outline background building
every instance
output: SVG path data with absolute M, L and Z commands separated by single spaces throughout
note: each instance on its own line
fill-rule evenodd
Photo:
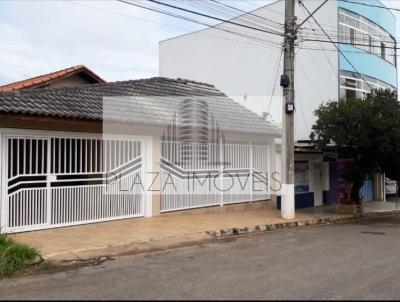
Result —
M 314 16 L 316 20 L 324 29 L 333 41 L 344 43 L 338 44 L 341 54 L 312 19 L 304 24 L 298 36 L 299 45 L 296 56 L 295 83 L 296 97 L 295 134 L 296 140 L 308 140 L 311 127 L 315 120 L 313 112 L 323 101 L 336 100 L 343 97 L 361 96 L 373 88 L 386 88 L 397 89 L 396 54 L 396 19 L 389 10 L 341 1 L 328 1 Z M 276 122 L 281 122 L 281 90 L 278 83 L 282 68 L 281 46 L 283 42 L 282 36 L 259 32 L 249 28 L 241 28 L 229 23 L 221 23 L 216 26 L 160 42 L 160 75 L 170 77 L 182 77 L 211 83 L 248 108 L 259 114 L 268 111 Z M 284 22 L 284 1 L 280 0 L 232 20 L 235 22 L 267 30 L 284 32 L 279 28 Z M 307 11 L 297 3 L 296 12 L 299 23 L 308 16 Z M 307 0 L 303 2 L 309 11 L 316 9 L 323 1 Z M 366 4 L 383 5 L 380 1 L 357 1 Z M 240 32 L 241 36 L 230 32 Z M 274 89 L 272 101 L 271 96 Z
M 302 142 L 309 140 L 311 128 L 315 121 L 314 112 L 322 102 L 352 97 L 361 97 L 374 88 L 397 89 L 396 46 L 396 18 L 388 9 L 375 7 L 384 5 L 378 0 L 360 1 L 328 1 L 314 16 L 315 20 L 309 19 L 298 33 L 298 43 L 295 66 L 295 138 L 299 147 L 295 157 L 297 168 L 302 174 L 296 175 L 296 206 L 301 207 L 339 201 L 347 185 L 340 177 L 340 171 L 345 165 L 339 155 L 317 156 L 302 150 Z M 260 115 L 267 111 L 267 117 L 279 123 L 281 120 L 282 92 L 279 85 L 279 79 L 282 72 L 282 51 L 283 37 L 276 32 L 283 33 L 285 1 L 281 0 L 230 20 L 251 27 L 258 27 L 259 31 L 249 28 L 239 27 L 231 22 L 220 23 L 216 26 L 160 42 L 160 76 L 182 77 L 211 83 L 238 102 Z M 383 177 L 370 177 L 362 190 L 362 195 L 365 202 L 374 198 L 373 188 L 382 188 Z M 296 1 L 296 17 L 299 25 L 309 14 L 305 8 Z M 312 13 L 323 1 L 303 0 L 305 7 Z M 382 197 L 382 193 L 375 192 L 375 199 Z M 279 155 L 277 165 L 280 166 Z

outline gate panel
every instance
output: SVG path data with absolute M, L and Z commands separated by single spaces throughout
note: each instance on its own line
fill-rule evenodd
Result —
M 262 200 L 269 198 L 268 176 L 268 145 L 236 144 L 194 143 L 171 141 L 162 141 L 161 146 L 161 212 L 164 212 L 187 209 Z
M 7 154 L 6 158 L 7 168 L 6 191 L 7 195 L 5 232 L 16 232 L 63 226 L 143 216 L 144 210 L 143 202 L 142 171 L 142 144 L 140 140 L 124 139 L 104 139 L 61 137 L 38 138 L 8 137 L 5 139 Z
M 47 161 L 48 151 L 48 139 L 12 138 L 6 139 L 6 147 L 8 156 L 7 179 L 7 202 L 6 206 L 8 210 L 6 217 L 8 223 L 7 227 L 11 229 L 26 228 L 32 228 L 36 226 L 45 225 L 48 223 L 48 206 L 49 206 L 46 187 L 47 185 L 47 177 L 48 165 Z

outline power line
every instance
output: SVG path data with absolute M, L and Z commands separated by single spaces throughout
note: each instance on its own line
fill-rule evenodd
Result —
M 380 39 L 380 41 L 388 43 L 392 43 L 395 41 L 396 41 L 400 40 L 400 37 L 393 37 L 388 33 L 386 31 L 386 35 L 384 34 L 371 33 L 364 31 L 362 33 L 376 37 Z M 310 31 L 312 31 L 312 35 L 313 34 L 317 34 L 322 36 L 322 34 L 319 30 L 316 32 L 318 30 L 314 29 L 306 27 L 301 27 L 302 31 L 306 31 L 308 32 L 304 34 L 306 34 L 310 35 L 311 33 L 307 33 Z M 340 35 L 338 32 L 338 28 L 335 29 L 337 30 L 327 30 L 325 27 L 324 30 L 330 33 L 332 37 L 333 36 L 340 37 Z M 386 39 L 389 35 L 390 39 Z
M 274 42 L 262 39 L 235 31 L 223 28 L 220 26 L 211 25 L 202 21 L 201 21 L 184 16 L 180 15 L 170 12 L 143 5 L 142 3 L 134 3 L 123 0 L 116 0 L 116 1 L 129 5 L 142 8 L 148 10 L 180 19 L 198 24 L 221 31 L 229 33 L 235 35 L 258 42 L 264 43 L 266 44 L 270 44 L 271 47 L 280 48 L 281 48 L 281 43 Z
M 328 61 L 329 65 L 331 68 L 333 72 L 337 74 L 336 68 L 333 67 L 329 57 L 327 53 L 323 47 L 320 41 L 319 43 L 321 47 L 324 51 L 325 56 L 327 61 Z M 314 29 L 312 24 L 309 18 L 307 21 L 307 22 L 310 26 L 313 30 Z M 305 10 L 304 7 L 303 8 L 302 6 L 303 10 Z
M 308 47 L 299 46 L 298 48 L 300 49 L 309 50 L 322 51 L 329 52 L 337 52 L 337 50 L 335 49 L 328 49 L 321 47 L 322 48 Z M 370 54 L 370 53 L 363 51 L 357 51 L 345 50 L 341 50 L 345 53 L 349 53 L 366 54 Z M 397 55 L 388 55 L 392 57 L 396 57 L 400 56 L 400 54 L 395 54 Z
M 260 16 L 252 12 L 248 12 L 238 8 L 232 6 L 227 4 L 222 3 L 216 0 L 208 0 L 221 5 L 225 7 L 233 9 L 240 12 L 244 14 L 249 14 L 247 15 L 253 16 L 262 20 L 268 21 L 279 25 L 279 26 L 283 27 L 284 24 L 267 18 Z
M 297 98 L 296 99 L 299 105 L 302 116 L 303 121 L 306 128 L 309 132 L 311 132 L 311 128 L 310 128 L 306 118 L 302 102 L 302 97 L 298 88 L 298 85 L 296 81 L 295 85 L 297 96 Z
M 268 115 L 272 104 L 272 102 L 276 87 L 278 81 L 279 71 L 281 64 L 282 57 L 283 53 L 283 48 L 282 48 L 278 62 L 277 67 L 275 73 L 275 78 L 273 86 L 271 93 L 271 96 L 269 102 L 267 106 L 267 110 L 266 112 Z
M 283 25 L 279 25 L 268 23 L 262 22 L 259 20 L 255 20 L 250 17 L 252 16 L 244 15 L 238 16 L 236 11 L 234 12 L 223 7 L 221 7 L 217 4 L 213 2 L 209 2 L 202 0 L 179 0 L 179 2 L 184 1 L 190 3 L 191 6 L 195 6 L 206 11 L 206 12 L 210 12 L 214 14 L 221 14 L 228 17 L 230 19 L 240 18 L 240 20 L 246 24 L 253 26 L 260 26 L 260 28 L 268 30 L 272 27 L 274 27 L 278 30 L 283 31 Z
M 355 43 L 339 41 L 334 41 L 329 37 L 330 40 L 325 40 L 318 38 L 304 38 L 303 41 L 314 42 L 332 43 L 348 45 L 356 46 L 360 46 L 376 48 L 380 48 L 398 50 L 400 49 L 400 47 L 393 47 L 381 45 L 382 46 L 375 46 L 367 44 Z
M 133 19 L 144 22 L 152 23 L 157 24 L 164 26 L 182 30 L 187 31 L 187 28 L 177 26 L 152 20 L 146 19 L 116 11 L 85 4 L 80 2 L 69 1 L 67 2 L 71 4 L 78 5 L 96 10 L 107 13 L 121 16 Z M 268 46 L 276 48 L 280 48 L 281 47 L 276 47 L 268 44 L 260 39 L 254 38 L 254 39 L 250 36 L 245 36 L 238 33 L 232 33 L 233 34 L 247 39 L 251 41 L 258 42 L 256 43 L 249 43 L 245 41 L 241 40 L 233 39 L 226 37 L 204 33 L 204 35 L 212 37 L 219 39 L 235 42 L 239 43 L 258 47 L 269 48 Z M 225 30 L 226 32 L 231 33 L 228 30 Z
M 183 30 L 187 31 L 187 28 L 177 26 L 169 24 L 159 22 L 152 20 L 147 19 L 116 11 L 98 7 L 90 5 L 85 4 L 78 1 L 76 2 L 72 0 L 66 2 L 68 3 L 78 5 L 107 13 L 126 17 L 145 22 L 154 23 L 154 24 L 158 24 L 169 27 Z
M 262 44 L 267 44 L 272 47 L 279 48 L 281 47 L 281 43 L 278 43 L 260 38 L 255 36 L 252 36 L 247 33 L 235 31 L 221 27 L 221 24 L 217 25 L 211 25 L 205 22 L 201 21 L 174 13 L 151 7 L 142 4 L 129 2 L 124 0 L 115 0 L 129 5 L 130 5 L 139 7 L 156 12 L 198 24 L 221 31 L 236 35 L 249 40 Z M 301 41 L 312 42 L 345 44 L 355 46 L 361 46 L 370 47 L 370 44 L 355 43 L 341 42 L 333 41 L 331 38 L 330 41 L 315 37 L 317 38 L 305 38 Z M 301 47 L 301 49 L 317 50 L 328 51 L 332 51 L 334 50 L 329 50 L 307 47 Z M 400 49 L 400 48 L 396 47 L 381 46 L 380 48 L 395 49 Z M 365 52 L 349 51 L 342 51 L 348 53 L 363 53 Z M 326 37 L 326 29 L 321 27 L 322 31 Z M 388 54 L 388 56 L 398 56 L 394 55 Z M 243 43 L 243 42 L 235 40 L 235 41 Z M 371 46 L 374 47 L 380 47 L 378 46 Z M 315 30 L 312 27 L 311 30 Z
M 349 64 L 360 76 L 371 90 L 374 90 L 366 80 L 363 75 L 359 72 L 351 62 L 344 54 L 340 49 L 332 40 L 328 34 L 327 34 L 323 28 L 314 17 L 314 16 L 311 15 L 310 12 L 305 5 L 301 0 L 299 0 L 300 5 L 304 7 L 304 8 L 314 21 L 321 29 L 330 41 L 336 48 Z
M 251 26 L 248 26 L 243 24 L 228 20 L 193 11 L 178 6 L 172 5 L 154 0 L 147 0 L 148 2 L 152 2 L 161 5 L 191 13 L 202 16 L 230 24 L 254 30 L 268 33 L 276 35 L 283 36 L 282 33 L 267 31 L 263 29 Z M 306 38 L 302 41 L 318 42 L 317 41 L 325 43 L 332 43 L 332 39 L 328 41 L 321 39 Z M 333 42 L 335 43 L 351 45 L 355 46 L 359 46 L 370 47 L 370 45 L 366 44 L 359 43 L 341 42 Z M 377 48 L 394 49 L 400 49 L 400 48 L 396 47 L 384 46 L 386 45 L 380 46 L 376 46 L 372 45 L 371 47 Z M 325 36 L 326 30 L 321 27 L 321 29 Z M 129 3 L 129 2 L 122 0 L 116 0 L 122 2 Z
M 249 12 L 247 12 L 229 5 L 213 0 L 207 0 L 209 1 L 201 0 L 187 0 L 185 1 L 195 2 L 193 1 L 199 2 L 204 6 L 212 10 L 216 10 L 222 12 L 230 14 L 234 18 L 239 18 L 246 21 L 256 25 L 261 24 L 265 25 L 269 27 L 274 27 L 279 30 L 283 32 L 283 24 L 266 18 L 260 17 L 253 17 L 256 15 Z
M 245 24 L 239 23 L 221 18 L 198 12 L 181 7 L 169 4 L 154 0 L 147 0 L 148 2 L 152 2 L 161 5 L 180 10 L 194 14 L 204 17 L 213 19 L 218 21 L 237 26 L 243 27 L 247 29 L 254 30 L 266 33 L 275 35 L 284 36 L 283 33 L 263 29 L 263 28 L 251 26 Z M 337 43 L 358 46 L 372 47 L 377 48 L 375 47 L 390 49 L 400 49 L 400 48 L 396 48 L 388 46 L 382 45 L 384 46 L 377 46 L 360 43 L 338 42 L 334 42 Z M 318 41 L 326 43 L 330 43 L 331 42 L 322 39 L 318 40 L 311 38 L 306 37 L 303 41 Z M 130 2 L 122 0 L 116 0 L 122 2 L 133 5 Z M 188 21 L 188 17 L 184 16 L 180 16 L 184 19 Z M 394 43 L 396 42 L 390 41 L 386 41 L 386 43 Z M 164 12 L 170 15 L 173 13 L 164 11 Z M 239 10 L 247 14 L 250 14 L 246 12 L 241 10 Z M 204 5 L 203 3 L 198 5 Z M 140 6 L 137 3 L 136 6 Z M 151 10 L 155 10 L 153 7 Z M 315 32 L 313 36 L 316 36 Z M 209 24 L 206 25 L 211 27 Z M 203 25 L 205 23 L 200 23 Z M 326 32 L 326 29 L 323 30 Z M 243 18 L 243 14 L 241 17 Z M 214 1 L 216 0 L 209 0 Z M 199 21 L 196 22 L 199 23 Z M 226 4 L 221 4 L 224 5 Z
M 376 35 L 369 33 L 365 33 L 366 36 L 371 36 L 379 38 L 379 42 L 383 42 L 387 44 L 393 44 L 393 45 L 400 40 L 399 38 L 395 38 L 385 39 L 387 36 L 384 39 L 382 36 Z M 304 31 L 303 36 L 308 37 L 312 36 L 319 37 L 319 38 L 324 36 L 323 33 L 322 33 L 314 31 L 311 33 L 305 32 Z M 350 37 L 350 34 L 348 33 L 344 35 L 339 33 L 337 31 L 334 33 L 330 32 L 330 36 L 339 39 L 343 37 Z M 355 37 L 354 40 L 364 42 L 362 41 L 367 41 L 369 44 L 369 40 L 365 37 L 366 38 L 359 38 Z
M 181 7 L 161 2 L 154 0 L 146 0 L 153 3 L 154 3 L 171 8 L 175 9 L 194 14 L 200 16 L 212 19 L 241 27 L 242 27 L 262 32 L 275 35 L 284 36 L 284 34 L 278 32 L 265 30 L 263 29 L 235 22 L 230 20 L 226 20 L 221 18 L 198 12 Z M 123 0 L 119 0 L 117 1 L 121 1 Z

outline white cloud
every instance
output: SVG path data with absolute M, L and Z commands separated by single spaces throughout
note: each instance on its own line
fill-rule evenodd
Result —
M 172 34 L 178 34 L 177 29 L 168 28 L 156 23 L 165 21 L 160 16 L 132 7 L 109 1 L 82 1 L 71 3 L 63 1 L 14 1 L 0 4 L 0 11 L 8 17 L 0 25 L 0 35 L 3 39 L 0 43 L 0 63 L 2 73 L 8 77 L 0 77 L 0 84 L 10 81 L 14 81 L 41 74 L 78 64 L 84 64 L 108 80 L 123 80 L 144 77 L 154 76 L 158 74 L 158 41 L 164 39 Z M 141 19 L 147 19 L 157 22 L 146 22 Z M 123 15 L 108 12 L 110 11 L 118 12 Z M 98 9 L 104 9 L 109 11 L 104 11 Z

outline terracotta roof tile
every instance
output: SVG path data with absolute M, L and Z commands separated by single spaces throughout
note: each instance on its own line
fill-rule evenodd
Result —
M 7 92 L 24 89 L 31 88 L 40 85 L 44 85 L 51 81 L 83 72 L 88 76 L 93 79 L 94 82 L 99 83 L 106 83 L 106 81 L 97 75 L 87 67 L 83 65 L 79 65 L 47 74 L 20 81 L 1 86 L 0 87 L 0 92 Z

